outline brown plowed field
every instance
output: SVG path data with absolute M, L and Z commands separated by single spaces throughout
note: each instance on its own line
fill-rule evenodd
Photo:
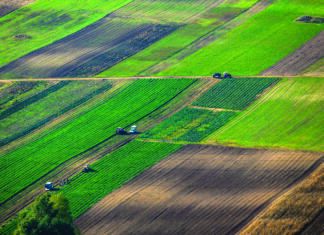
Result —
M 35 1 L 33 0 L 0 0 L 0 17 L 2 17 L 17 9 L 21 7 L 29 4 Z
M 75 223 L 81 230 L 83 234 L 231 234 L 236 232 L 246 224 L 272 200 L 286 189 L 306 176 L 321 162 L 321 153 L 250 149 L 203 145 L 187 145 L 117 190 L 110 194 L 77 219 Z
M 318 34 L 310 40 L 293 52 L 278 62 L 274 65 L 262 72 L 261 75 L 296 75 L 302 72 L 315 63 L 320 60 L 324 57 L 324 30 Z

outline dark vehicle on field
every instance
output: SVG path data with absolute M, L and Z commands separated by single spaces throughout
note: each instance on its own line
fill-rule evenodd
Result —
M 213 78 L 219 78 L 217 79 L 228 78 L 232 78 L 231 74 L 230 74 L 226 72 L 223 73 L 223 78 L 221 74 L 222 73 L 217 73 L 213 74 Z
M 123 135 L 127 134 L 127 130 L 126 132 L 123 128 L 119 127 L 116 129 L 116 135 Z
M 82 172 L 86 173 L 91 171 L 91 169 L 89 165 L 85 165 L 82 171 Z
M 46 191 L 50 191 L 54 189 L 54 186 L 52 182 L 47 182 L 45 185 L 45 189 Z

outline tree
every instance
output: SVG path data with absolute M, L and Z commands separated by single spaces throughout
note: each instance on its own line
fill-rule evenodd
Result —
M 72 224 L 73 220 L 69 206 L 67 198 L 64 197 L 63 194 L 52 195 L 48 193 L 37 198 L 33 204 L 29 207 L 25 209 L 19 214 L 17 231 L 16 229 L 15 235 L 73 235 L 75 234 L 75 229 Z

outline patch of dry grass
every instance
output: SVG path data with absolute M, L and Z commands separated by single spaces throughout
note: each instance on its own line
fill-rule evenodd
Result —
M 258 218 L 243 231 L 239 234 L 294 234 L 300 231 L 311 221 L 315 218 L 320 211 L 324 209 L 324 164 L 322 164 L 311 176 L 296 187 L 288 194 L 283 197 L 272 205 Z

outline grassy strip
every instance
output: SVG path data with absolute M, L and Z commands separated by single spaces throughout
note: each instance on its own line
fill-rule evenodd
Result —
M 320 168 L 307 179 L 295 188 L 289 194 L 285 196 L 278 202 L 268 208 L 262 216 L 257 219 L 240 234 L 296 234 L 303 229 L 305 225 L 312 221 L 319 212 L 324 209 L 324 165 L 322 164 Z M 315 234 L 320 231 L 311 231 Z
M 81 3 L 77 0 L 69 0 L 65 1 L 57 0 L 39 0 L 29 5 L 21 8 L 5 16 L 0 19 L 0 36 L 1 40 L 0 49 L 0 67 L 12 61 L 35 50 L 50 44 L 55 41 L 71 34 L 93 23 L 113 11 L 123 6 L 132 1 L 132 0 L 109 1 L 105 0 L 86 0 Z M 17 35 L 26 35 L 25 39 L 18 39 L 14 37 Z
M 124 146 L 91 165 L 93 171 L 86 174 L 81 172 L 70 180 L 73 181 L 68 185 L 61 188 L 60 191 L 69 199 L 73 217 L 76 218 L 108 194 L 156 163 L 179 149 L 181 145 L 165 143 L 154 143 L 139 141 L 132 141 L 132 142 Z
M 36 102 L 39 100 L 44 98 L 52 93 L 56 92 L 57 91 L 65 86 L 70 82 L 68 81 L 62 81 L 50 87 L 23 101 L 0 113 L 0 120 L 2 120 L 6 118 L 14 113 L 19 111 Z
M 293 79 L 284 79 L 265 95 L 230 123 L 210 137 L 208 141 L 214 141 L 230 145 L 252 147 L 261 147 L 282 148 L 296 150 L 303 150 L 324 151 L 324 129 L 323 122 L 324 118 L 323 107 L 323 99 L 324 79 L 320 78 L 295 78 Z
M 213 108 L 217 108 L 238 110 L 242 110 L 252 102 L 256 97 L 259 94 L 277 80 L 277 78 L 240 78 L 236 79 L 224 79 L 220 82 L 215 85 L 203 95 L 199 99 L 192 104 L 197 106 Z
M 301 24 L 294 21 L 297 18 L 304 15 L 313 15 L 324 16 L 324 4 L 323 0 L 311 0 L 306 2 L 302 0 L 293 0 L 289 1 L 283 0 L 275 0 L 273 4 L 227 34 L 219 38 L 212 43 L 173 66 L 157 75 L 208 75 L 212 74 L 216 71 L 227 71 L 237 75 L 255 75 L 260 73 L 290 53 L 324 29 L 324 24 Z
M 60 164 L 72 157 L 90 148 L 114 135 L 117 126 L 126 127 L 134 123 L 157 109 L 174 98 L 197 80 L 191 79 L 180 79 L 178 80 L 172 79 L 146 80 L 139 80 L 120 93 L 99 106 L 80 117 L 68 123 L 57 130 L 21 148 L 18 148 L 14 151 L 3 155 L 0 159 L 1 168 L 0 173 L 6 175 L 6 180 L 0 182 L 1 193 L 0 200 L 1 203 Z
M 47 123 L 57 117 L 75 108 L 104 91 L 109 90 L 113 85 L 109 82 L 101 82 L 97 83 L 91 82 L 86 82 L 72 82 L 60 90 L 35 103 L 20 111 L 14 114 L 5 120 L 0 121 L 1 129 L 2 131 L 0 135 L 0 146 L 2 146 L 25 135 Z M 98 84 L 100 88 L 97 88 Z
M 155 126 L 151 129 L 140 135 L 141 138 L 156 139 L 164 139 L 184 141 L 197 142 L 201 140 L 218 129 L 230 120 L 235 114 L 234 112 L 223 112 L 215 113 L 211 111 L 198 109 L 184 108 L 164 121 Z

